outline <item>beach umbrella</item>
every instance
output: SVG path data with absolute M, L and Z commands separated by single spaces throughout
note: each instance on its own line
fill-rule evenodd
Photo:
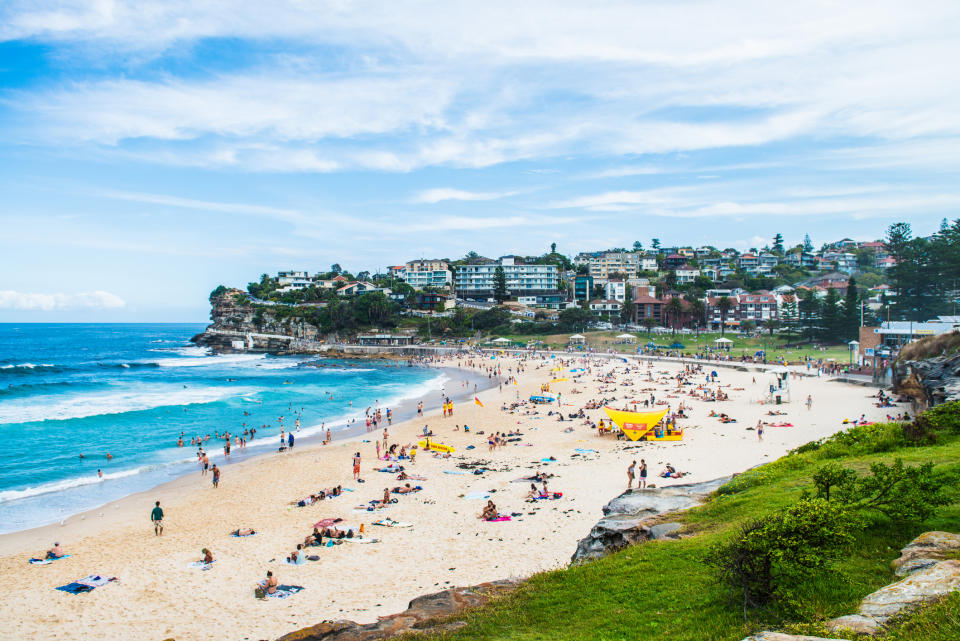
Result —
M 684 346 L 683 344 L 678 342 L 674 342 L 674 343 L 670 345 L 670 349 L 681 349 L 685 348 L 685 344 Z

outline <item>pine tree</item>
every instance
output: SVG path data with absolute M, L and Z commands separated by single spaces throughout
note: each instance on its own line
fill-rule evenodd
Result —
M 803 252 L 808 253 L 813 253 L 814 247 L 810 238 L 809 234 L 806 234 L 804 239 L 803 248 Z
M 494 297 L 498 303 L 502 303 L 507 298 L 507 287 L 505 273 L 502 266 L 498 265 L 495 270 L 494 275 Z
M 777 233 L 773 239 L 772 251 L 777 254 L 783 255 L 784 251 L 783 238 L 782 234 Z
M 827 294 L 822 303 L 821 310 L 821 327 L 820 331 L 821 337 L 825 340 L 835 340 L 839 337 L 842 321 L 838 311 L 839 296 L 836 290 L 832 288 L 827 291 Z
M 848 282 L 848 286 L 844 300 L 843 321 L 843 339 L 846 341 L 859 339 L 859 310 L 858 291 L 855 279 L 851 277 Z

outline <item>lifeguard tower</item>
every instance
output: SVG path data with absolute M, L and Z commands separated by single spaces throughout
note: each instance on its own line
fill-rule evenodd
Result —
M 784 366 L 778 366 L 767 369 L 767 373 L 772 377 L 768 385 L 767 392 L 763 402 L 766 404 L 773 404 L 778 405 L 791 402 L 791 395 L 789 369 Z

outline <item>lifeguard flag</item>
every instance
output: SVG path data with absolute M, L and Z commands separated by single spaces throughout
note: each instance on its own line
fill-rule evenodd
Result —
M 481 407 L 483 407 L 483 405 L 481 401 L 476 397 L 475 398 L 475 404 Z

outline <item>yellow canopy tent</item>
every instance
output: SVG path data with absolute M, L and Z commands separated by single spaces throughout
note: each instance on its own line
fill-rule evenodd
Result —
M 667 413 L 667 409 L 650 412 L 631 412 L 612 409 L 604 406 L 604 410 L 612 421 L 620 427 L 631 440 L 636 441 L 641 439 L 662 441 L 669 440 L 682 440 L 683 430 L 670 434 L 665 433 L 660 437 L 654 436 L 654 428 Z

